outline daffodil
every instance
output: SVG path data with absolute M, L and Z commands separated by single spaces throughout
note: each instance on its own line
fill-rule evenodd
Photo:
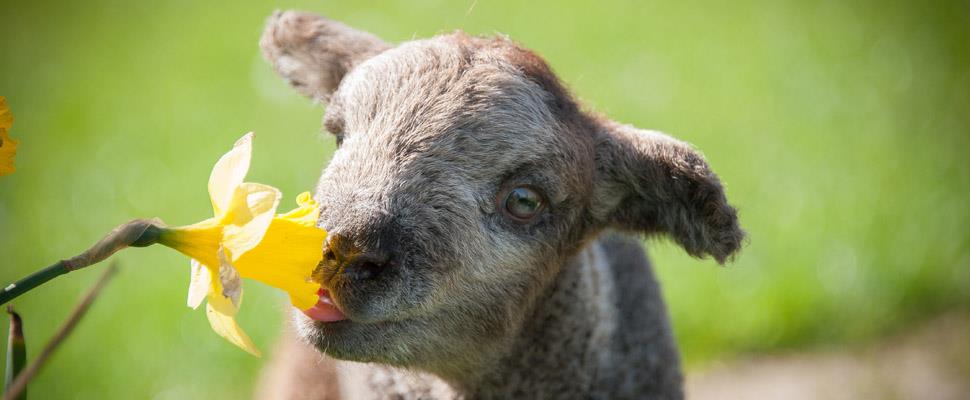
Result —
M 216 163 L 209 178 L 208 189 L 215 217 L 192 225 L 161 229 L 158 242 L 191 257 L 191 277 L 187 303 L 195 309 L 207 298 L 207 316 L 213 330 L 234 344 L 258 357 L 259 353 L 249 336 L 236 324 L 235 317 L 241 304 L 243 295 L 241 277 L 257 280 L 287 292 L 294 306 L 303 310 L 310 308 L 316 303 L 319 285 L 310 281 L 311 275 L 322 257 L 322 248 L 327 232 L 314 226 L 320 209 L 308 192 L 298 196 L 298 208 L 278 216 L 276 212 L 281 195 L 278 189 L 266 185 L 244 182 L 251 161 L 252 137 L 251 132 L 236 142 L 233 148 Z
M 15 171 L 14 159 L 16 152 L 18 141 L 11 138 L 8 134 L 8 130 L 12 127 L 13 117 L 7 105 L 5 97 L 0 96 L 0 176 L 8 175 Z

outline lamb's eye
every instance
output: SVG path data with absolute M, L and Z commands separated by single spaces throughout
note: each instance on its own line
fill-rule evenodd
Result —
M 533 188 L 525 186 L 521 186 L 512 189 L 508 194 L 504 203 L 505 210 L 513 217 L 519 220 L 524 221 L 530 220 L 538 214 L 542 209 L 544 204 L 542 195 Z

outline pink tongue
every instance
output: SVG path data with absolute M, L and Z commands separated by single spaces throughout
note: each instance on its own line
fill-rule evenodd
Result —
M 345 315 L 337 308 L 330 296 L 328 291 L 321 288 L 318 292 L 319 298 L 317 303 L 312 307 L 302 312 L 313 320 L 325 322 L 334 322 L 347 319 Z

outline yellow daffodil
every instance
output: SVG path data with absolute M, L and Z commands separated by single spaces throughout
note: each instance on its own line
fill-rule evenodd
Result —
M 210 176 L 208 187 L 215 217 L 188 226 L 162 229 L 157 241 L 191 257 L 191 279 L 187 303 L 195 309 L 207 298 L 207 316 L 214 331 L 239 347 L 257 356 L 259 352 L 251 340 L 236 323 L 235 318 L 242 300 L 241 278 L 255 279 L 288 292 L 293 306 L 305 310 L 316 304 L 319 285 L 310 281 L 311 274 L 321 259 L 326 232 L 314 226 L 320 209 L 307 192 L 298 196 L 298 207 L 293 211 L 279 215 L 275 214 L 281 195 L 277 189 L 266 185 L 243 182 L 249 168 L 252 148 L 252 133 L 238 140 L 233 148 L 216 163 Z
M 5 97 L 0 96 L 0 176 L 8 175 L 15 171 L 14 158 L 16 154 L 17 146 L 19 142 L 11 138 L 8 134 L 9 129 L 12 127 L 13 117 L 7 105 Z

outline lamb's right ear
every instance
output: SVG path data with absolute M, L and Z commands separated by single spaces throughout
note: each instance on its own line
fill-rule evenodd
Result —
M 389 48 L 388 44 L 372 34 L 354 29 L 343 24 L 314 14 L 295 11 L 277 11 L 270 17 L 259 43 L 264 57 L 271 62 L 275 70 L 299 92 L 318 101 L 327 101 L 346 73 L 359 63 Z

